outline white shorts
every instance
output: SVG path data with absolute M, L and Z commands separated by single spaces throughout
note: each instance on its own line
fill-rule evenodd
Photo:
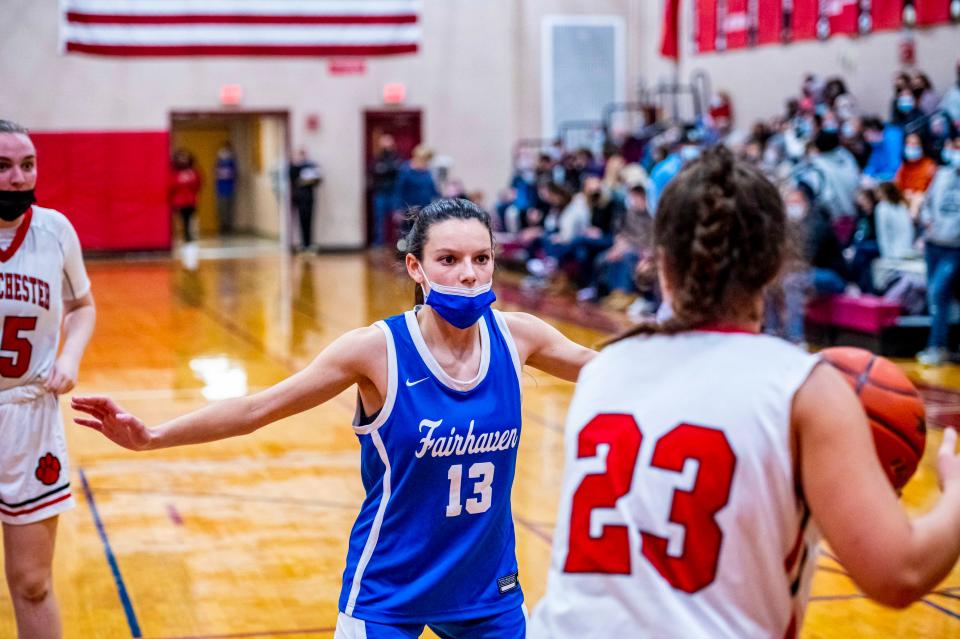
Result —
M 69 464 L 59 403 L 56 395 L 46 392 L 34 398 L 23 396 L 0 403 L 0 523 L 19 525 L 32 523 L 52 517 L 75 506 L 70 485 Z

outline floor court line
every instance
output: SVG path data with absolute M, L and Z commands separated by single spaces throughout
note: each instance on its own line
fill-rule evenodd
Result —
M 78 468 L 79 473 L 87 504 L 92 514 L 97 531 L 104 548 L 105 556 L 110 567 L 131 634 L 134 639 L 143 637 L 136 614 L 126 588 L 119 566 L 111 546 L 104 526 L 99 514 L 94 497 L 83 468 Z
M 928 600 L 929 599 L 924 598 L 920 602 L 951 617 L 955 619 L 960 620 L 960 613 L 955 612 Z

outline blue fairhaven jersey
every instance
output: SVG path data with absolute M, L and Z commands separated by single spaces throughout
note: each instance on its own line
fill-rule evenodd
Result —
M 387 336 L 388 388 L 384 407 L 368 425 L 362 415 L 354 425 L 361 444 L 361 467 L 366 496 L 351 534 L 339 609 L 349 616 L 380 623 L 431 623 L 489 617 L 523 604 L 515 552 L 515 535 L 510 500 L 521 429 L 520 365 L 515 346 L 502 314 L 488 309 L 480 320 L 481 362 L 478 377 L 468 382 L 455 380 L 445 373 L 425 345 L 414 310 L 377 323 Z

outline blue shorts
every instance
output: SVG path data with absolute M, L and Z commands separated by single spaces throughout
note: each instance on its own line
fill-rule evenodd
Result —
M 471 620 L 433 624 L 422 623 L 410 624 L 383 624 L 362 620 L 339 613 L 334 639 L 418 639 L 427 626 L 442 639 L 525 639 L 527 614 L 525 606 L 520 606 L 503 614 Z

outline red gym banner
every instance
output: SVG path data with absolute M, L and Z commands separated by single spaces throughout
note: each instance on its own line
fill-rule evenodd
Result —
M 840 35 L 857 35 L 859 32 L 858 25 L 858 21 L 860 10 L 860 4 L 859 0 L 829 0 L 821 10 L 825 15 L 829 29 L 829 36 Z
M 660 52 L 663 57 L 679 60 L 679 10 L 680 0 L 665 0 L 661 45 Z
M 915 0 L 914 4 L 917 18 L 917 24 L 924 26 L 939 24 L 950 21 L 950 0 Z
M 876 31 L 901 29 L 905 22 L 905 16 L 915 15 L 915 26 L 922 27 L 950 23 L 950 0 L 873 0 L 866 2 L 859 0 L 690 0 L 695 2 L 695 42 L 697 53 L 738 49 L 757 45 L 823 39 L 838 36 L 856 36 Z
M 695 20 L 695 42 L 697 51 L 702 53 L 716 50 L 717 31 L 717 0 L 697 0 Z
M 718 29 L 724 49 L 737 49 L 746 47 L 749 43 L 749 36 L 752 25 L 752 17 L 748 12 L 748 0 L 728 0 L 724 3 L 720 3 L 718 14 Z
M 872 30 L 895 30 L 901 28 L 902 24 L 903 4 L 903 0 L 871 0 L 869 17 Z
M 169 169 L 169 144 L 167 131 L 143 132 L 31 132 L 31 137 L 37 149 L 38 165 L 37 199 L 40 206 L 57 209 L 67 216 L 76 228 L 84 250 L 136 250 L 169 249 L 171 245 L 171 219 L 167 199 L 167 184 Z
M 820 17 L 819 12 L 820 0 L 793 0 L 793 8 L 792 13 L 788 16 L 789 22 L 788 32 L 790 41 L 808 40 L 817 38 L 817 23 Z M 779 0 L 760 0 L 763 1 L 781 1 Z
M 770 44 L 780 42 L 783 34 L 783 2 L 759 2 L 757 12 L 757 44 Z

